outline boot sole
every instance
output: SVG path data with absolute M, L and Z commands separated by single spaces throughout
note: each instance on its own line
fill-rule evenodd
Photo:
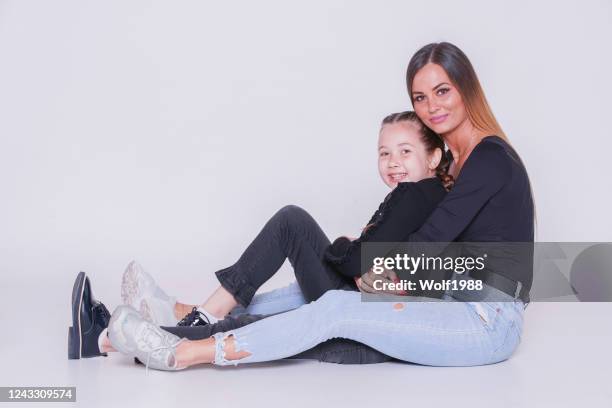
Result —
M 75 281 L 72 294 L 72 321 L 73 325 L 69 327 L 68 338 L 68 359 L 78 359 L 82 358 L 82 334 L 80 312 L 82 305 L 86 276 L 85 272 L 79 272 Z

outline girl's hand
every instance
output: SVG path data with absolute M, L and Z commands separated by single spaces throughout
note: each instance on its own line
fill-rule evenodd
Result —
M 362 293 L 382 294 L 401 295 L 406 295 L 407 293 L 402 290 L 391 290 L 386 285 L 399 282 L 399 279 L 394 271 L 389 269 L 384 269 L 383 274 L 375 274 L 371 269 L 359 278 L 356 278 L 355 280 L 359 289 Z M 374 287 L 376 281 L 381 282 L 375 285 L 381 290 L 376 290 Z

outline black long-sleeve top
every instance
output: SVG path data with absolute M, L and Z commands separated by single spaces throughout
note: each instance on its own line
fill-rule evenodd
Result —
M 325 250 L 324 259 L 333 266 L 336 271 L 348 277 L 354 277 L 359 276 L 368 270 L 361 270 L 361 243 L 366 242 L 399 242 L 406 241 L 410 233 L 414 232 L 424 223 L 427 218 L 446 195 L 446 191 L 439 178 L 435 177 L 425 179 L 418 182 L 403 182 L 398 184 L 386 197 L 368 223 L 369 227 L 355 240 L 351 241 L 345 237 L 338 238 Z
M 534 204 L 527 172 L 517 153 L 505 140 L 498 136 L 487 136 L 472 150 L 451 190 L 418 230 L 408 236 L 408 243 L 431 242 L 449 242 L 504 243 L 492 248 L 494 252 L 489 254 L 487 270 L 522 284 L 520 299 L 527 300 L 533 278 Z
M 419 229 L 407 238 L 412 242 L 450 242 L 454 241 L 473 242 L 534 242 L 534 212 L 533 201 L 527 172 L 516 152 L 505 140 L 497 136 L 488 136 L 476 145 L 467 159 L 453 187 L 427 220 Z

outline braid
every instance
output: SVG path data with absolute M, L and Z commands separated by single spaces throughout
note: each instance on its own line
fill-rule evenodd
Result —
M 447 191 L 453 187 L 454 183 L 454 177 L 448 173 L 448 170 L 450 165 L 450 161 L 445 151 L 442 155 L 441 161 L 436 169 L 436 175 L 441 181 L 443 185 Z

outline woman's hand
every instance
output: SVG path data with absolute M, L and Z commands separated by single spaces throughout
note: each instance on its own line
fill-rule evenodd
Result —
M 355 279 L 357 286 L 362 293 L 382 294 L 403 295 L 407 293 L 402 290 L 391 290 L 386 285 L 399 282 L 399 279 L 393 270 L 385 268 L 381 274 L 376 274 L 371 269 L 366 273 L 360 277 Z M 379 290 L 375 289 L 374 286 L 376 281 L 381 282 L 375 285 L 381 289 Z

